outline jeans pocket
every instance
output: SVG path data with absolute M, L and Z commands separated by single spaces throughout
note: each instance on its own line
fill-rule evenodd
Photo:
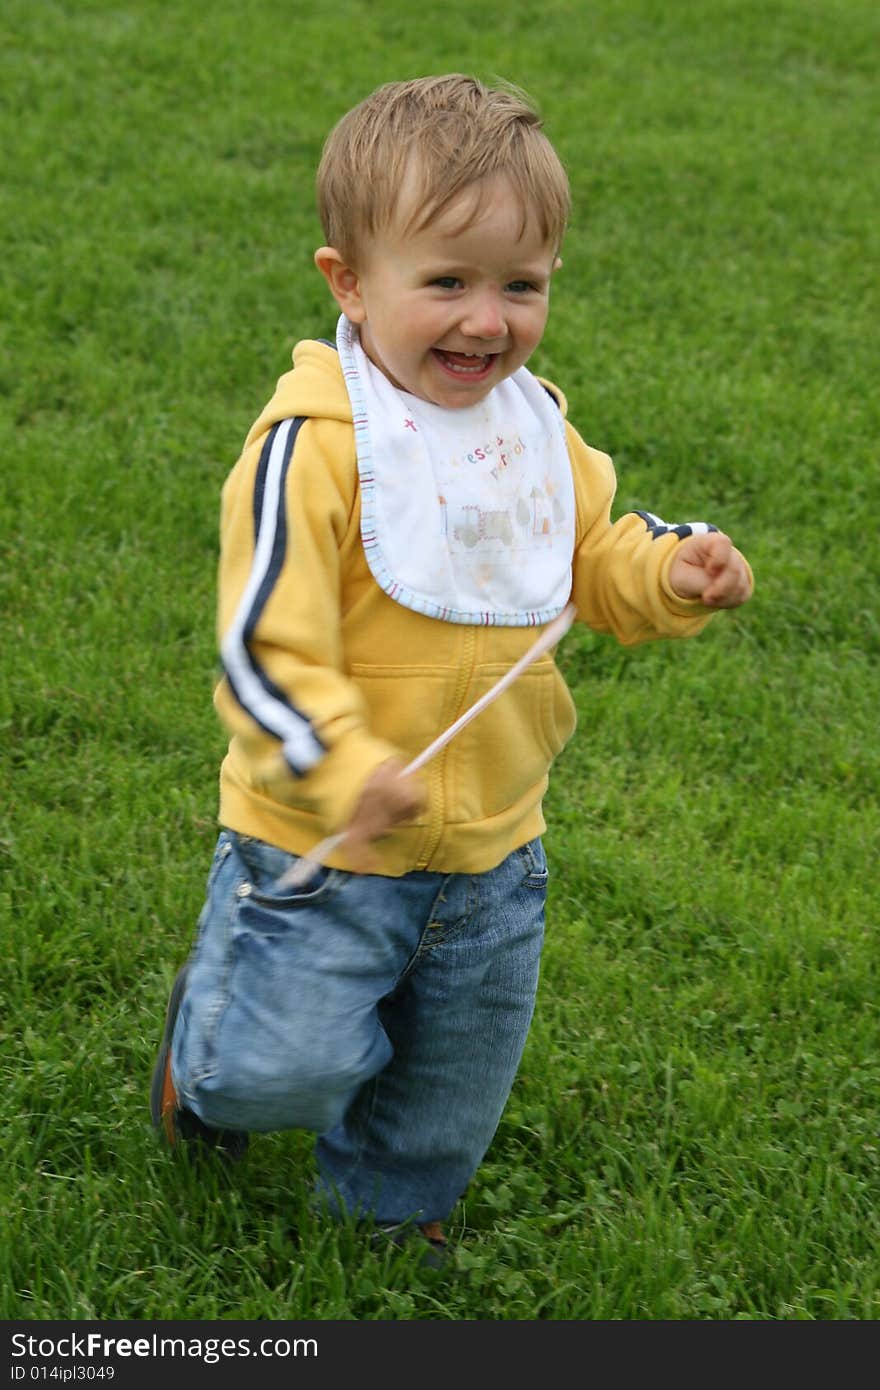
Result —
M 538 838 L 519 847 L 516 852 L 520 859 L 524 875 L 521 887 L 543 892 L 547 889 L 549 878 L 549 871 L 542 841 Z
M 270 909 L 281 910 L 310 906 L 326 900 L 339 888 L 348 876 L 345 872 L 320 865 L 302 886 L 292 888 L 283 886 L 284 875 L 296 864 L 300 862 L 299 857 L 277 847 L 251 837 L 235 834 L 235 844 L 240 858 L 249 878 L 238 887 L 237 893 L 240 898 L 247 898 Z

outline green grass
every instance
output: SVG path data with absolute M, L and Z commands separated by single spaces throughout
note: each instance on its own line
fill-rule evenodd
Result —
M 873 0 L 513 1 L 495 13 L 454 0 L 407 8 L 387 0 L 339 0 L 333 7 L 136 0 L 116 4 L 7 1 L 0 59 L 3 143 L 0 548 L 2 783 L 2 1119 L 0 1317 L 43 1319 L 870 1319 L 878 1317 L 878 707 L 876 369 L 880 13 Z M 542 991 L 521 1074 L 489 1155 L 454 1217 L 462 1277 L 437 1283 L 404 1252 L 378 1259 L 357 1231 L 323 1225 L 309 1214 L 310 1138 L 299 1133 L 261 1138 L 235 1176 L 194 1172 L 161 1153 L 150 1130 L 145 1100 L 169 982 L 188 948 L 214 840 L 217 768 L 224 741 L 211 706 L 218 489 L 298 337 L 327 334 L 335 317 L 310 255 L 319 238 L 311 180 L 325 131 L 351 102 L 388 78 L 456 68 L 510 78 L 534 93 L 572 176 L 576 208 L 547 335 L 533 366 L 562 385 L 582 434 L 616 458 L 618 507 L 717 520 L 752 558 L 756 598 L 693 642 L 627 651 L 586 631 L 571 632 L 559 654 L 580 710 L 580 733 L 558 764 L 547 807 L 553 880 Z

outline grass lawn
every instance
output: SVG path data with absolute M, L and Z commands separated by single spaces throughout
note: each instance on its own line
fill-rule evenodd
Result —
M 157 0 L 7 0 L 2 25 L 2 267 L 0 564 L 0 865 L 2 1120 L 0 1319 L 873 1319 L 880 1316 L 878 958 L 878 300 L 880 13 L 875 0 L 543 0 L 513 0 L 496 11 L 453 0 L 407 8 L 389 0 L 339 0 L 331 9 L 295 3 Z M 322 141 L 333 120 L 380 81 L 450 69 L 515 80 L 535 97 L 572 176 L 575 210 L 546 337 L 531 365 L 562 386 L 581 434 L 614 457 L 620 479 L 615 515 L 636 507 L 722 525 L 753 561 L 757 596 L 692 642 L 629 649 L 579 628 L 558 653 L 579 708 L 580 732 L 559 761 L 547 803 L 552 881 L 542 991 L 521 1074 L 488 1157 L 453 1218 L 461 1275 L 438 1283 L 404 1251 L 380 1259 L 355 1229 L 325 1226 L 309 1214 L 310 1137 L 263 1136 L 231 1177 L 170 1160 L 153 1139 L 146 1097 L 169 984 L 190 943 L 215 836 L 217 770 L 225 741 L 211 706 L 219 487 L 298 338 L 331 333 L 336 315 L 310 257 L 320 237 L 311 184 Z

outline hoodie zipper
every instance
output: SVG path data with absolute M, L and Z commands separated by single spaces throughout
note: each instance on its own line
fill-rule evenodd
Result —
M 426 769 L 429 789 L 429 820 L 422 851 L 416 867 L 420 870 L 427 869 L 440 842 L 445 825 L 446 798 L 445 794 L 446 764 L 453 745 L 449 744 Z M 466 691 L 469 687 L 475 664 L 476 644 L 476 629 L 465 625 L 462 629 L 461 651 L 454 693 L 454 709 L 445 722 L 449 725 L 464 712 Z

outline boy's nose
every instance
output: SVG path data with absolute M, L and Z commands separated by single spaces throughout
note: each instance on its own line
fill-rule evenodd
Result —
M 461 327 L 466 336 L 487 340 L 501 339 L 507 335 L 507 326 L 500 295 L 496 292 L 488 291 L 475 296 L 469 303 Z

